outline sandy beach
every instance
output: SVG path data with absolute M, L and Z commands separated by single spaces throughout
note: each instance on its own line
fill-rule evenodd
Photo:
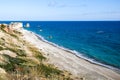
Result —
M 23 33 L 23 39 L 30 42 L 32 44 L 39 48 L 44 54 L 48 59 L 48 62 L 53 64 L 58 67 L 58 68 L 62 70 L 66 70 L 72 73 L 74 76 L 79 77 L 84 77 L 84 80 L 120 80 L 120 74 L 110 69 L 94 64 L 91 63 L 83 59 L 78 57 L 70 52 L 64 50 L 60 48 L 56 47 L 41 40 L 33 33 L 29 31 L 23 29 L 19 31 Z

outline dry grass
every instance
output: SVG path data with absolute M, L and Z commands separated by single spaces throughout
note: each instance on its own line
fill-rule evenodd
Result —
M 21 39 L 20 40 L 18 39 L 22 34 L 19 32 L 15 31 L 13 32 L 17 34 L 15 34 L 3 33 L 7 35 L 9 34 L 10 35 L 4 38 L 0 38 L 0 51 L 4 50 L 8 50 L 12 52 L 17 54 L 17 57 L 12 57 L 8 55 L 4 54 L 0 54 L 4 57 L 4 63 L 6 64 L 0 64 L 0 67 L 4 69 L 7 73 L 8 74 L 3 76 L 5 77 L 1 77 L 0 75 L 0 80 L 73 80 L 70 78 L 70 74 L 68 72 L 62 71 L 55 67 L 54 65 L 48 64 L 46 60 L 48 58 L 44 57 L 44 56 L 39 49 L 27 42 Z M 26 49 L 27 50 L 32 53 L 32 56 L 28 57 Z M 27 49 L 21 48 L 21 43 L 23 46 L 23 43 L 26 48 L 27 46 Z M 14 43 L 14 41 L 15 39 L 17 43 Z

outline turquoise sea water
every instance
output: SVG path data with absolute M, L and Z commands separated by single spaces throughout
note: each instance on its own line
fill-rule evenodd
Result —
M 120 22 L 118 21 L 73 21 L 67 22 L 69 21 L 64 22 L 60 21 L 59 22 L 51 21 L 30 21 L 25 21 L 22 23 L 27 24 L 25 23 L 30 23 L 30 27 L 25 29 L 32 31 L 39 35 L 40 35 L 45 39 L 60 46 L 68 49 L 71 50 L 80 56 L 81 56 L 93 62 L 96 62 L 104 64 L 120 69 Z

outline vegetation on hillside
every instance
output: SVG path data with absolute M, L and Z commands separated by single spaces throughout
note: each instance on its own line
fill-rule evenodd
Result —
M 22 39 L 22 35 L 19 31 L 15 31 L 12 33 L 8 33 L 4 31 L 5 26 L 3 25 L 1 25 L 0 28 L 0 60 L 0 68 L 4 69 L 6 73 L 4 76 L 0 72 L 0 80 L 72 80 L 71 78 L 71 74 L 69 72 L 60 70 L 56 67 L 54 65 L 50 64 L 47 63 L 47 59 L 40 50 L 31 44 L 27 42 Z

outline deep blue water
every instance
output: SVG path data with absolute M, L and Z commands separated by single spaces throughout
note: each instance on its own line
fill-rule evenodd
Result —
M 106 64 L 120 69 L 120 21 L 77 21 L 71 22 L 73 21 L 67 22 L 57 22 L 53 21 L 49 22 L 45 21 L 37 22 L 25 22 L 25 21 L 22 23 L 27 24 L 25 23 L 30 23 L 30 27 L 24 29 L 27 29 L 36 33 L 40 35 L 45 39 L 58 45 L 69 49 L 71 50 L 75 50 L 75 51 L 79 52 L 79 54 L 90 59 L 92 59 L 98 62 Z M 40 31 L 41 30 L 43 31 Z

